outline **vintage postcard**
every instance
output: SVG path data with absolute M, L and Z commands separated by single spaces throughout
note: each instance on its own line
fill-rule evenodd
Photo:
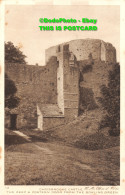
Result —
M 1 127 L 0 150 L 1 154 L 0 159 L 0 191 L 2 195 L 19 194 L 23 195 L 32 194 L 90 194 L 94 195 L 103 194 L 116 194 L 125 195 L 125 125 L 124 121 L 125 95 L 124 72 L 125 74 L 124 61 L 124 29 L 125 19 L 124 10 L 125 4 L 121 1 L 59 1 L 48 1 L 36 0 L 17 1 L 5 0 L 0 2 L 1 16 L 0 14 L 1 40 L 0 49 L 1 53 L 0 59 L 1 71 L 0 84 L 1 90 L 0 103 Z

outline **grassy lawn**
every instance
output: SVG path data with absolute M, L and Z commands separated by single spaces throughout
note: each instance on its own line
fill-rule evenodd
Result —
M 5 139 L 6 143 L 5 150 L 5 184 L 8 185 L 119 185 L 119 181 L 120 177 L 119 172 L 120 163 L 119 156 L 119 145 L 118 147 L 119 140 L 118 136 L 115 140 L 110 140 L 110 142 L 118 140 L 115 145 L 110 147 L 96 150 L 86 150 L 79 147 L 79 145 L 70 144 L 61 138 L 57 137 L 57 140 L 54 136 L 53 133 L 47 132 L 46 133 L 37 131 L 25 130 L 25 134 L 29 135 L 33 138 L 31 142 L 26 141 L 24 138 L 20 137 L 11 131 L 6 129 L 6 135 Z

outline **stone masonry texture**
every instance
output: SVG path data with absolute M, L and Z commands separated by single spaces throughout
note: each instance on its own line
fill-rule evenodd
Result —
M 37 128 L 37 111 L 36 106 L 38 103 L 49 104 L 57 104 L 61 110 L 64 116 L 64 120 L 59 118 L 47 118 L 43 119 L 43 128 L 45 125 L 45 129 L 53 127 L 54 122 L 56 125 L 62 124 L 62 121 L 69 121 L 79 116 L 82 110 L 83 114 L 87 110 L 96 109 L 101 106 L 98 100 L 101 95 L 100 90 L 100 86 L 108 84 L 108 75 L 110 70 L 112 70 L 113 66 L 116 62 L 116 51 L 114 47 L 109 43 L 105 43 L 104 41 L 96 39 L 82 39 L 78 40 L 75 40 L 58 45 L 47 49 L 45 53 L 46 57 L 46 65 L 44 66 L 29 65 L 17 64 L 6 63 L 6 73 L 11 80 L 13 80 L 17 88 L 17 95 L 20 99 L 20 103 L 18 107 L 18 128 L 23 128 L 27 127 L 33 128 Z

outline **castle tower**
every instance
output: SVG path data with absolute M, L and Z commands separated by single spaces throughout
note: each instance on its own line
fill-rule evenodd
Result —
M 94 116 L 95 114 L 95 108 L 98 113 L 98 107 L 101 111 L 102 109 L 100 102 L 101 92 L 101 85 L 108 85 L 108 79 L 109 71 L 112 70 L 113 66 L 116 62 L 116 51 L 114 47 L 109 43 L 105 43 L 104 41 L 96 39 L 83 39 L 79 40 L 75 40 L 52 47 L 46 50 L 46 66 L 31 66 L 19 64 L 6 64 L 6 73 L 9 78 L 15 83 L 17 90 L 17 96 L 21 97 L 20 103 L 17 110 L 8 111 L 8 115 L 12 121 L 14 120 L 18 122 L 20 128 L 24 128 L 22 127 L 28 126 L 31 128 L 36 128 L 38 123 L 38 128 L 43 129 L 49 129 L 62 124 L 67 121 L 73 120 L 75 118 L 80 114 L 85 113 L 92 113 L 88 111 L 91 110 Z
M 59 65 L 57 71 L 57 103 L 59 107 L 63 113 L 66 118 L 74 118 L 78 116 L 79 98 L 79 70 L 76 59 L 73 53 L 71 52 L 69 52 L 69 46 L 68 44 L 66 45 L 58 46 L 56 51 L 57 59 L 59 63 Z
M 68 119 L 72 119 L 77 117 L 78 116 L 79 104 L 79 68 L 76 59 L 75 55 L 71 52 L 69 52 L 69 45 L 65 45 L 63 46 L 64 60 L 65 58 L 63 66 L 64 72 L 63 76 L 64 80 L 63 86 L 64 92 L 64 116 Z
M 59 66 L 57 72 L 57 102 L 59 107 L 63 113 L 65 118 L 70 119 L 77 117 L 79 113 L 80 105 L 84 111 L 90 109 L 94 109 L 100 107 L 99 99 L 101 95 L 101 90 L 100 92 L 101 85 L 108 85 L 108 74 L 111 69 L 112 71 L 113 64 L 116 63 L 116 51 L 114 47 L 109 43 L 105 43 L 104 41 L 96 39 L 82 39 L 80 40 L 75 40 L 55 46 L 50 48 L 46 50 L 46 61 L 48 61 L 51 56 L 56 56 L 59 63 Z

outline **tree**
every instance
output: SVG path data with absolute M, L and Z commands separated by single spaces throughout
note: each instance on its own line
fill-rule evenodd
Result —
M 17 107 L 20 101 L 19 97 L 18 97 L 15 95 L 17 91 L 17 89 L 14 83 L 11 79 L 8 78 L 7 74 L 5 74 L 5 107 L 11 109 L 15 108 L 16 107 Z
M 109 72 L 109 81 L 108 86 L 103 85 L 101 88 L 102 98 L 100 99 L 103 107 L 107 112 L 107 114 L 102 122 L 102 126 L 107 126 L 111 128 L 109 132 L 111 136 L 112 135 L 119 135 L 120 131 L 120 66 L 119 64 L 115 64 L 112 71 Z
M 17 91 L 17 89 L 15 85 L 14 81 L 13 81 L 9 78 L 7 74 L 5 74 L 5 107 L 11 109 L 12 109 L 18 106 L 18 105 L 20 101 L 19 97 L 18 97 L 15 95 Z M 12 42 L 9 42 L 5 43 L 5 62 L 12 63 L 26 64 L 25 57 L 26 59 L 26 57 L 18 47 L 15 47 L 13 43 Z
M 18 47 L 15 47 L 13 43 L 12 42 L 9 42 L 5 43 L 5 62 L 14 63 L 26 64 L 25 57 L 26 59 L 26 57 Z

